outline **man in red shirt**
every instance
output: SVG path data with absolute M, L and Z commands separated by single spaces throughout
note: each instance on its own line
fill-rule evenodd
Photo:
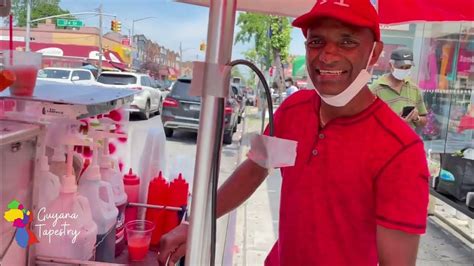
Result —
M 383 265 L 415 265 L 420 234 L 425 233 L 428 198 L 428 171 L 422 140 L 385 103 L 372 94 L 367 85 L 370 75 L 366 69 L 376 62 L 383 48 L 381 41 L 377 14 L 369 0 L 323 0 L 317 2 L 311 11 L 295 20 L 293 25 L 302 29 L 306 39 L 307 70 L 316 89 L 299 91 L 284 101 L 275 114 L 275 137 L 297 141 L 295 165 L 281 168 L 282 180 L 279 231 L 279 238 L 266 260 L 265 265 Z M 264 180 L 268 173 L 268 164 L 251 155 L 240 165 L 218 191 L 217 214 L 221 216 L 237 207 L 247 199 Z M 160 245 L 159 263 L 163 264 L 170 255 L 172 263 L 184 254 L 186 247 L 187 225 L 182 225 L 162 238 Z

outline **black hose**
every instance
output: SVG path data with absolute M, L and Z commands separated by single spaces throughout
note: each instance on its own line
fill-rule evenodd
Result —
M 231 66 L 241 65 L 245 65 L 247 66 L 255 72 L 259 78 L 264 88 L 266 96 L 268 108 L 269 116 L 269 134 L 270 136 L 274 136 L 274 132 L 273 111 L 273 107 L 272 103 L 271 92 L 267 82 L 263 74 L 258 68 L 256 65 L 251 62 L 246 60 L 240 59 L 232 61 L 228 64 Z
M 217 218 L 216 207 L 217 194 L 219 171 L 221 147 L 224 123 L 224 118 L 225 98 L 218 98 L 218 104 L 217 125 L 216 129 L 219 131 L 217 135 L 219 138 L 213 150 L 217 162 L 213 166 L 211 170 L 211 230 L 210 263 L 211 266 L 215 266 L 216 242 L 216 222 Z M 237 65 L 246 65 L 254 71 L 259 78 L 264 88 L 268 105 L 269 119 L 269 135 L 274 136 L 273 111 L 273 107 L 272 103 L 271 92 L 263 74 L 252 62 L 240 59 L 230 62 L 229 66 L 233 67 Z M 261 118 L 265 120 L 265 117 Z

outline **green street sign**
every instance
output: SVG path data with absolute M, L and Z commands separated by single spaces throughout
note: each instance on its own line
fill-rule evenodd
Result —
M 80 20 L 73 20 L 61 19 L 57 19 L 56 21 L 56 25 L 59 27 L 84 27 L 84 22 Z

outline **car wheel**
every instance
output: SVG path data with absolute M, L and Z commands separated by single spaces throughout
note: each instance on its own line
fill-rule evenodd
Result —
M 160 115 L 162 112 L 163 102 L 161 98 L 160 99 L 160 100 L 158 108 L 156 112 L 155 113 L 156 115 Z
M 232 140 L 233 130 L 228 131 L 224 132 L 223 141 L 224 144 L 232 144 Z
M 172 130 L 174 129 L 168 128 L 164 128 L 165 136 L 168 137 L 172 137 L 174 131 Z
M 147 120 L 150 118 L 151 114 L 150 106 L 150 102 L 149 99 L 146 103 L 146 105 L 144 110 L 141 114 L 142 119 Z

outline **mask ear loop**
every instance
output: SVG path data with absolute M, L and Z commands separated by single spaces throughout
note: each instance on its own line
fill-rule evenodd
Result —
M 366 67 L 367 72 L 371 74 L 372 76 L 373 68 L 372 66 L 369 72 L 369 67 L 371 59 L 372 59 L 373 55 L 377 42 L 374 42 L 373 45 L 371 52 L 369 56 L 369 57 Z

